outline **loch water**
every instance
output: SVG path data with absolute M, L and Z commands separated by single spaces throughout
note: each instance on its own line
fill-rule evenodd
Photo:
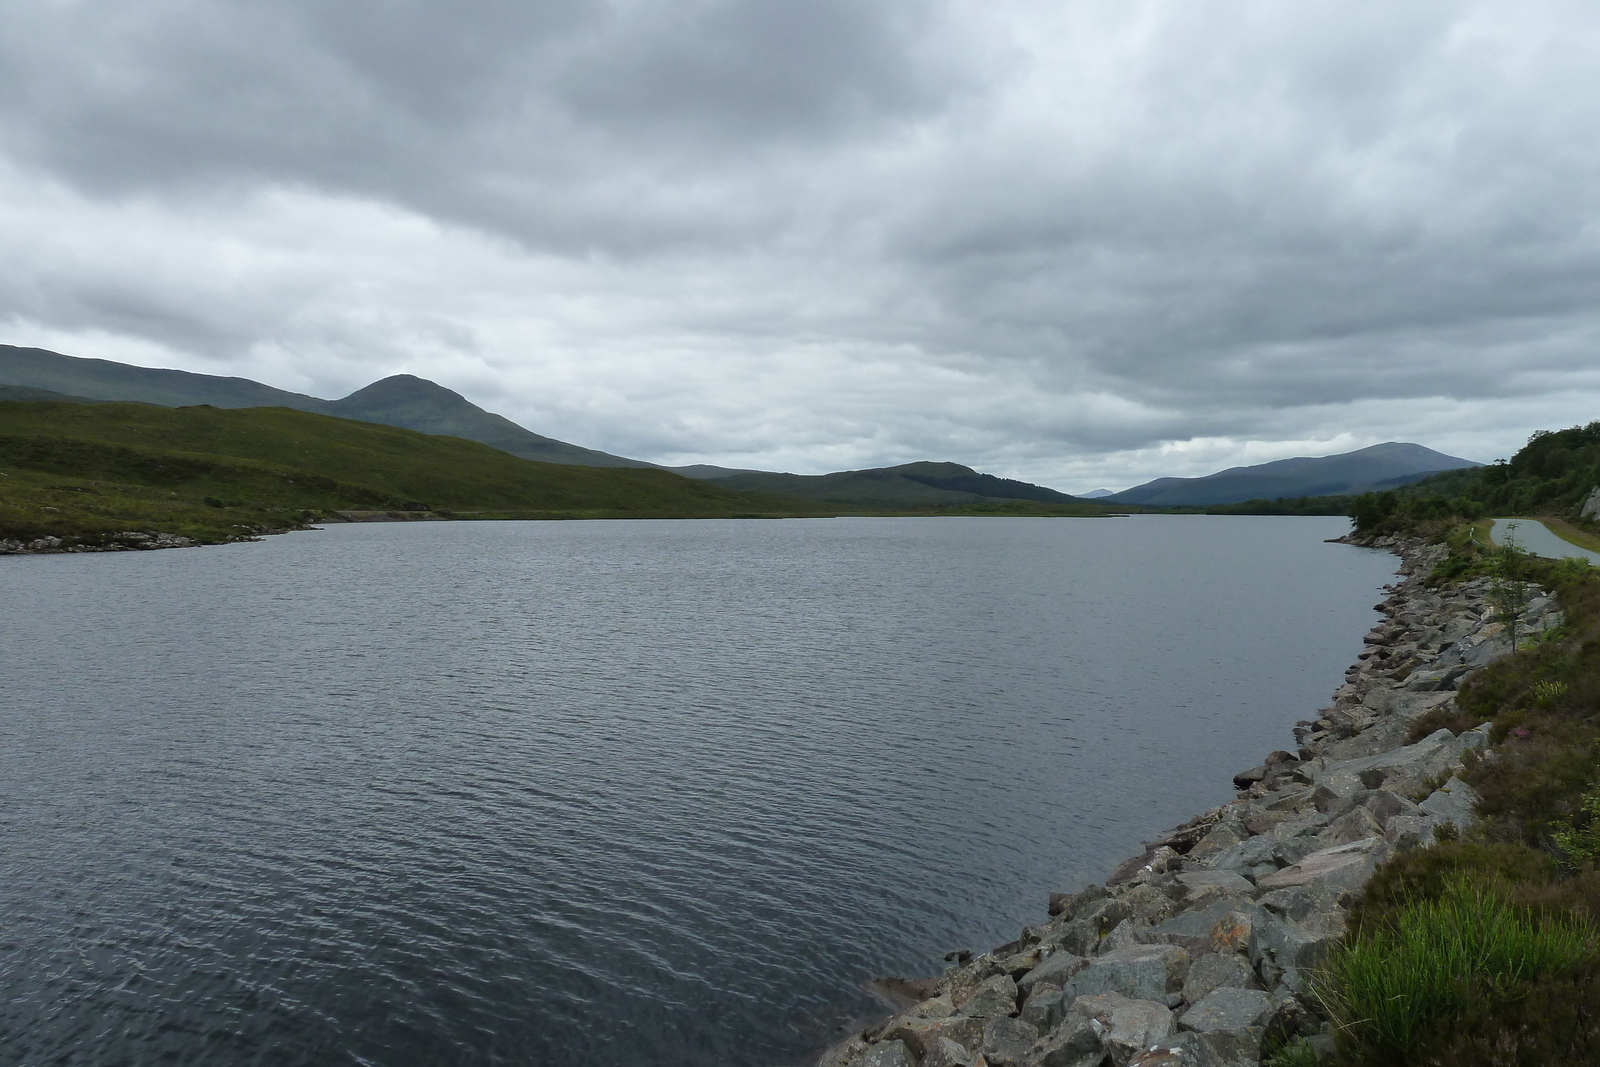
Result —
M 1290 725 L 1326 704 L 1371 623 L 1394 557 L 1325 541 L 1348 528 L 1341 519 L 1184 516 L 1084 520 L 987 518 L 396 524 L 345 526 L 202 550 L 0 558 L 0 1063 L 93 1065 L 797 1065 L 878 1007 L 861 986 L 875 974 L 936 974 L 942 952 L 995 945 L 1043 918 L 1046 893 L 1097 880 L 1153 833 L 1231 797 L 1230 775 L 1290 742 Z

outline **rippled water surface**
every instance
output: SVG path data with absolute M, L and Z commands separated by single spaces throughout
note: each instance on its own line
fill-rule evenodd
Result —
M 881 973 L 934 973 L 945 950 L 999 943 L 1042 917 L 1045 893 L 1098 879 L 1149 835 L 1231 795 L 1228 776 L 1289 741 L 1289 725 L 1325 703 L 1357 649 L 1392 557 L 1322 542 L 1346 528 L 1344 520 L 1194 517 L 1103 520 L 954 519 L 362 525 L 204 550 L 1 559 L 0 1062 L 22 1064 L 797 1064 L 874 1006 L 859 983 Z

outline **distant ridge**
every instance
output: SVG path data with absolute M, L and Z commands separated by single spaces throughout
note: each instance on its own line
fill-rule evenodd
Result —
M 888 508 L 969 504 L 997 500 L 1022 500 L 1061 505 L 1080 505 L 1083 500 L 1038 485 L 981 473 L 953 462 L 916 462 L 897 466 L 811 476 L 761 472 L 734 473 L 709 479 L 721 488 L 778 492 L 818 501 Z
M 1251 500 L 1354 494 L 1406 484 L 1442 471 L 1481 466 L 1474 461 L 1448 456 L 1415 443 L 1387 442 L 1340 455 L 1286 459 L 1252 466 L 1231 468 L 1202 478 L 1161 478 L 1103 498 L 1103 502 L 1133 504 L 1152 507 L 1178 507 L 1238 503 Z
M 172 407 L 206 404 L 226 408 L 278 406 L 323 413 L 328 401 L 267 386 L 245 378 L 216 376 L 176 370 L 145 368 L 99 359 L 68 356 L 42 349 L 0 345 L 0 384 L 29 387 L 73 396 L 108 401 L 133 401 Z

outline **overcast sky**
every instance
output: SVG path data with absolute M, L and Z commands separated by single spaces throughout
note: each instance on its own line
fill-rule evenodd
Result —
M 401 370 L 433 379 L 543 434 L 639 458 L 816 472 L 933 458 L 1076 491 L 1405 439 L 1482 461 L 1511 453 L 1532 430 L 1600 419 L 1600 8 L 1591 2 L 991 0 L 7 0 L 0 8 L 0 341 L 150 365 L 236 375 L 331 398 Z

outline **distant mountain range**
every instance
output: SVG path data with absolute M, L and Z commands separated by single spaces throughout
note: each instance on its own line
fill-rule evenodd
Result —
M 1156 508 L 1202 506 L 1287 497 L 1351 494 L 1403 485 L 1440 471 L 1479 466 L 1414 444 L 1391 442 L 1336 456 L 1292 459 L 1230 469 L 1202 478 L 1162 478 L 1115 494 L 1101 488 L 1078 498 L 1029 483 L 987 475 L 958 464 L 930 462 L 812 476 L 698 465 L 666 467 L 545 437 L 483 409 L 452 390 L 407 373 L 387 377 L 336 401 L 274 388 L 245 378 L 138 367 L 100 359 L 73 357 L 41 349 L 0 345 L 0 400 L 134 401 L 166 407 L 209 405 L 220 408 L 280 407 L 476 441 L 516 456 L 541 462 L 590 467 L 658 468 L 739 492 L 772 492 L 841 505 L 884 509 L 960 506 L 983 502 L 1031 502 L 1050 506 L 1133 505 Z
M 957 506 L 979 503 L 1028 501 L 1051 505 L 1082 505 L 1076 498 L 1039 486 L 980 473 L 955 463 L 914 463 L 897 467 L 808 476 L 725 468 L 707 464 L 667 467 L 586 448 L 539 435 L 471 403 L 458 393 L 413 375 L 401 374 L 379 380 L 341 399 L 332 401 L 267 386 L 249 379 L 132 366 L 111 361 L 68 356 L 41 349 L 0 345 L 0 400 L 129 401 L 168 407 L 207 405 L 225 409 L 280 407 L 476 441 L 523 458 L 564 465 L 661 469 L 737 492 L 781 492 L 805 499 L 862 508 L 886 509 Z
M 1201 478 L 1162 478 L 1101 498 L 1103 502 L 1156 507 L 1186 507 L 1238 503 L 1251 500 L 1356 494 L 1408 484 L 1438 472 L 1480 466 L 1477 462 L 1443 454 L 1414 443 L 1387 442 L 1347 453 L 1324 457 L 1287 459 L 1252 466 L 1232 468 Z

